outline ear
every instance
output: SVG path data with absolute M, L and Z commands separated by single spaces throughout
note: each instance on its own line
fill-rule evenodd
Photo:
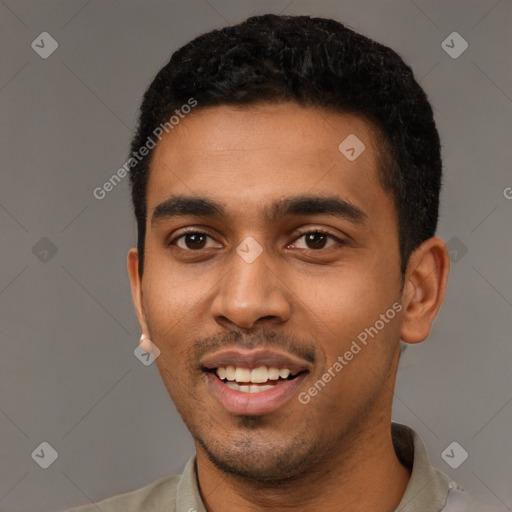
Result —
M 131 286 L 132 298 L 142 334 L 149 338 L 149 333 L 143 304 L 142 281 L 140 277 L 138 268 L 139 262 L 138 252 L 136 247 L 132 247 L 129 251 L 127 257 L 127 264 L 130 282 Z
M 425 340 L 429 336 L 432 325 L 444 299 L 450 266 L 449 254 L 445 244 L 440 238 L 434 237 L 425 241 L 412 253 L 407 266 L 402 301 L 404 311 L 401 332 L 401 339 L 408 343 L 418 343 Z

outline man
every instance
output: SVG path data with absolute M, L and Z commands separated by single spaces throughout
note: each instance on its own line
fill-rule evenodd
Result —
M 128 252 L 128 267 L 143 349 L 153 352 L 163 382 L 194 439 L 196 451 L 180 476 L 161 479 L 143 488 L 79 509 L 126 512 L 331 511 L 425 512 L 463 510 L 464 492 L 453 480 L 430 465 L 423 443 L 411 428 L 391 423 L 391 406 L 402 342 L 418 343 L 426 339 L 444 297 L 450 262 L 444 242 L 435 236 L 441 178 L 440 143 L 429 101 L 408 67 L 395 52 L 329 19 L 267 15 L 200 36 L 175 52 L 145 93 L 138 130 L 131 145 L 130 176 L 138 233 L 137 247 Z

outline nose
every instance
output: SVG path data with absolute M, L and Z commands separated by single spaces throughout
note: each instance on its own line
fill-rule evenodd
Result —
M 211 307 L 211 313 L 217 322 L 225 327 L 230 323 L 244 329 L 251 329 L 255 324 L 269 321 L 277 324 L 286 322 L 289 318 L 291 310 L 289 298 L 290 292 L 278 274 L 277 270 L 272 268 L 271 258 L 267 256 L 264 251 L 252 262 L 245 261 L 235 250 L 229 263 L 230 269 L 221 281 Z

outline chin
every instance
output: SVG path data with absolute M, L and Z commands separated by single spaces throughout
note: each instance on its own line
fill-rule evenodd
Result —
M 322 447 L 313 440 L 287 438 L 287 440 L 279 443 L 275 438 L 270 443 L 271 433 L 265 438 L 253 436 L 250 431 L 240 436 L 227 435 L 225 439 L 207 440 L 194 436 L 201 446 L 211 462 L 215 466 L 222 472 L 255 482 L 259 482 L 267 484 L 279 484 L 296 479 L 310 472 L 312 468 L 321 458 Z M 255 421 L 253 416 L 250 421 Z

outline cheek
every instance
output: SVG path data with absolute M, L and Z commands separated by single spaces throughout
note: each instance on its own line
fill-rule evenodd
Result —
M 398 290 L 396 283 L 388 282 L 377 262 L 366 261 L 363 263 L 349 262 L 322 275 L 301 275 L 295 281 L 293 296 L 300 298 L 296 305 L 304 310 L 304 314 L 312 320 L 318 322 L 320 327 L 335 334 L 343 333 L 347 335 L 357 334 L 357 330 L 374 322 L 385 311 L 390 307 Z
M 327 365 L 322 371 L 326 371 L 338 358 L 346 355 L 347 366 L 359 368 L 356 372 L 342 370 L 348 379 L 359 380 L 359 376 L 368 373 L 360 371 L 363 367 L 372 368 L 380 375 L 389 365 L 399 339 L 399 316 L 393 306 L 398 307 L 399 285 L 397 274 L 385 268 L 385 260 L 377 257 L 359 262 L 353 262 L 330 272 L 328 276 L 307 276 L 300 280 L 301 285 L 295 287 L 296 295 L 302 299 L 297 303 L 301 311 L 297 316 L 305 319 L 301 328 L 313 335 L 324 351 Z
M 148 275 L 147 283 L 144 291 L 143 302 L 152 342 L 160 349 L 161 353 L 157 360 L 158 366 L 177 374 L 182 374 L 185 370 L 187 362 L 187 350 L 195 333 L 191 331 L 191 326 L 197 325 L 197 312 L 195 304 L 197 301 L 190 295 L 185 293 L 176 286 L 171 278 L 162 278 L 154 279 Z
M 150 332 L 153 343 L 160 349 L 160 355 L 156 360 L 156 364 L 165 387 L 180 411 L 188 410 L 192 404 L 197 403 L 198 398 L 195 394 L 195 390 L 202 377 L 201 372 L 192 369 L 191 350 L 200 330 L 197 299 L 194 295 L 178 291 L 165 280 L 161 279 L 152 286 L 151 293 L 145 302 Z
M 155 252 L 151 258 L 147 258 L 148 267 L 145 271 L 143 286 L 143 303 L 153 331 L 160 333 L 161 328 L 167 328 L 181 321 L 186 316 L 188 312 L 193 311 L 193 303 L 200 299 L 201 277 L 188 269 L 186 271 L 174 264 L 164 255 Z M 205 289 L 203 286 L 203 295 Z

